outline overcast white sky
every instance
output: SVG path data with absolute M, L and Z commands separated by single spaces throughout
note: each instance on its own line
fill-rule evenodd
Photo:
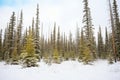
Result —
M 54 22 L 56 22 L 59 27 L 60 25 L 61 32 L 66 32 L 66 34 L 68 34 L 70 30 L 73 34 L 75 34 L 76 28 L 76 23 L 78 23 L 78 25 L 81 29 L 82 25 L 83 11 L 83 0 L 0 0 L 0 28 L 5 28 L 7 23 L 8 22 L 13 11 L 14 11 L 16 12 L 16 16 L 19 16 L 20 11 L 22 8 L 24 15 L 23 14 L 24 20 L 24 27 L 30 26 L 32 21 L 32 18 L 35 17 L 36 13 L 36 7 L 37 3 L 39 4 L 40 12 L 40 23 L 43 23 L 43 30 L 45 34 L 45 35 L 49 33 L 53 26 Z M 103 31 L 105 26 L 109 26 L 109 18 L 108 6 L 107 0 L 89 0 L 89 6 L 91 9 L 91 13 L 95 30 L 95 34 L 96 34 L 98 30 L 98 26 L 101 24 Z M 118 4 L 120 4 L 120 0 L 116 0 L 118 1 Z M 118 5 L 119 6 L 120 8 L 120 5 Z M 41 28 L 41 25 L 40 26 Z

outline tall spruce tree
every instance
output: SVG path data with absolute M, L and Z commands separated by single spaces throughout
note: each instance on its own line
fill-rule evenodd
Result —
M 113 39 L 113 33 L 109 33 L 109 37 L 108 41 L 109 45 L 108 43 L 109 48 L 108 46 L 109 50 L 108 48 L 108 53 L 107 57 L 110 64 L 113 63 L 114 57 L 114 52 Z
M 35 47 L 34 43 L 34 39 L 32 34 L 32 30 L 33 29 L 29 28 L 28 34 L 26 38 L 26 44 L 24 45 L 24 49 L 23 53 L 21 53 L 20 57 L 23 63 L 23 67 L 33 67 L 38 66 L 37 63 L 38 59 L 38 55 L 36 54 L 35 53 L 35 49 L 34 45 Z
M 35 26 L 34 21 L 34 17 L 32 20 L 32 32 L 34 39 L 35 37 L 35 27 L 34 24 Z
M 8 47 L 9 51 L 9 57 L 12 58 L 12 54 L 14 46 L 14 31 L 16 23 L 15 24 L 16 19 L 15 16 L 15 12 L 13 12 L 10 20 L 9 27 L 9 33 L 7 34 L 9 34 L 8 38 L 9 40 L 8 45 L 9 43 L 9 49 Z
M 61 35 L 60 48 L 61 54 L 60 54 L 62 61 L 64 58 L 64 52 L 65 54 L 64 45 L 64 39 L 63 35 Z
M 115 59 L 117 56 L 117 59 L 118 57 L 120 61 L 120 28 L 119 17 L 118 10 L 117 1 L 115 0 L 113 0 L 113 16 L 114 20 L 115 34 L 115 40 L 116 50 Z M 115 60 L 115 61 L 116 61 L 117 60 Z
M 40 53 L 40 42 L 39 29 L 40 22 L 39 19 L 39 5 L 37 3 L 37 10 L 36 17 L 36 21 L 35 34 L 35 53 L 40 55 L 41 59 L 42 57 L 42 55 Z
M 68 49 L 69 55 L 68 53 L 69 58 L 73 59 L 74 60 L 75 59 L 75 55 L 73 47 L 75 47 L 73 45 L 73 41 L 72 34 L 70 31 L 69 36 L 68 45 Z
M 105 31 L 105 57 L 107 57 L 109 53 L 109 48 L 110 50 L 109 45 L 109 41 L 107 28 L 106 26 Z
M 80 36 L 81 34 L 80 39 L 80 51 L 78 60 L 81 61 L 84 55 L 83 54 L 85 45 L 84 42 L 85 44 L 84 38 L 83 29 L 81 29 L 81 32 Z
M 60 59 L 62 60 L 62 57 L 64 56 L 63 53 L 64 55 L 63 50 L 63 38 L 60 33 L 60 27 L 58 26 L 57 39 L 57 47 Z
M 24 51 L 24 49 L 26 42 L 27 34 L 28 36 L 27 27 L 23 35 L 22 40 L 22 45 L 21 43 L 22 47 L 22 51 Z
M 93 41 L 94 40 L 93 29 L 92 21 L 91 16 L 90 8 L 88 6 L 88 0 L 83 0 L 84 6 L 84 8 L 83 13 L 84 11 L 83 19 L 84 27 L 85 31 L 84 29 L 85 35 L 85 40 L 87 44 L 87 46 L 90 50 L 90 53 L 88 54 L 92 54 L 90 55 L 95 56 L 95 50 L 94 45 L 95 45 Z
M 58 27 L 57 39 L 57 48 L 60 55 L 60 27 Z
M 45 52 L 45 40 L 43 36 L 41 36 L 41 55 L 43 56 Z
M 56 23 L 54 23 L 53 38 L 53 44 L 52 42 L 53 46 L 53 62 L 57 63 L 61 63 L 59 61 L 59 54 L 57 46 L 57 45 L 56 41 L 57 43 L 56 36 Z
M 67 38 L 65 34 L 64 33 L 65 45 L 65 60 L 69 60 L 69 43 Z
M 2 59 L 5 60 L 7 59 L 8 51 L 8 25 L 6 29 L 5 27 L 4 35 L 3 44 L 3 55 Z
M 63 41 L 62 44 L 63 42 L 62 49 L 62 53 L 63 59 L 65 59 L 66 47 L 66 41 L 65 32 L 62 37 L 63 37 Z
M 115 28 L 114 23 L 113 12 L 110 0 L 108 0 L 109 6 L 108 4 L 109 8 L 110 20 L 111 26 L 110 24 L 112 31 L 112 33 L 111 38 L 113 39 L 110 39 L 112 43 L 112 48 L 111 49 L 114 55 L 114 59 L 116 63 L 116 51 L 115 38 Z M 110 50 L 110 52 L 111 52 L 111 51 Z
M 57 48 L 56 47 L 56 23 L 54 23 L 53 36 L 53 41 L 52 39 L 53 43 L 53 49 Z
M 16 37 L 17 41 L 17 54 L 20 55 L 21 51 L 21 47 L 22 47 L 21 43 L 22 39 L 22 33 L 23 21 L 23 14 L 22 10 L 21 10 L 19 23 L 17 27 L 17 39 Z
M 17 47 L 18 43 L 17 41 L 18 41 L 17 37 L 18 39 L 18 36 L 15 30 L 14 32 L 14 46 L 12 54 L 11 62 L 10 63 L 15 65 L 20 64 L 18 62 L 19 58 L 18 60 L 18 54 L 17 52 L 18 48 L 17 50 L 18 45 Z

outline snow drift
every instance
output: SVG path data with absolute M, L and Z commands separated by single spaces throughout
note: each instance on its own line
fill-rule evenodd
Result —
M 19 65 L 5 65 L 5 62 L 0 62 L 0 80 L 120 80 L 120 62 L 115 63 L 110 65 L 107 61 L 102 60 L 98 60 L 93 63 L 93 65 L 83 65 L 83 63 L 79 63 L 78 61 L 65 61 L 60 64 L 56 64 L 48 65 L 47 64 L 43 62 L 42 62 L 37 63 L 41 66 L 38 67 L 24 68 L 23 68 Z

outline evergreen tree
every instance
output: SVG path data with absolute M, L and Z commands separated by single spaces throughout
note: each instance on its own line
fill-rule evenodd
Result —
M 78 60 L 81 61 L 84 55 L 83 55 L 85 44 L 84 45 L 85 41 L 84 40 L 83 29 L 81 30 L 80 43 L 80 51 Z
M 89 20 L 90 32 L 90 44 L 91 42 L 90 50 L 92 53 L 93 58 L 96 59 L 97 58 L 96 55 L 96 43 L 93 30 L 94 30 L 92 22 L 91 11 L 90 13 L 90 8 L 88 8 L 89 12 L 88 16 L 89 14 Z
M 32 20 L 32 32 L 34 39 L 35 37 L 35 33 L 34 22 L 34 17 Z
M 84 64 L 90 64 L 91 61 L 93 61 L 93 58 L 90 53 L 90 49 L 86 46 L 88 45 L 85 45 L 84 48 L 82 60 L 83 63 L 84 61 Z
M 21 11 L 19 23 L 17 27 L 17 54 L 20 55 L 21 51 L 21 46 L 22 48 L 21 44 L 22 38 L 22 33 L 23 21 L 23 12 Z
M 59 53 L 57 48 L 55 48 L 53 54 L 53 62 L 56 63 L 60 63 L 59 57 Z
M 109 9 L 110 19 L 111 26 L 110 24 L 112 30 L 112 34 L 111 38 L 113 39 L 110 39 L 112 43 L 112 47 L 111 50 L 113 51 L 115 63 L 116 61 L 116 51 L 115 38 L 115 30 L 114 21 L 112 8 L 110 0 L 108 0 L 109 5 Z M 110 50 L 110 52 L 111 52 L 111 51 Z
M 57 39 L 57 48 L 60 55 L 60 28 L 58 27 Z
M 63 50 L 62 46 L 63 48 L 63 40 L 60 34 L 60 27 L 58 27 L 57 40 L 57 47 L 60 60 L 62 61 L 62 56 L 64 56 L 63 53 L 64 55 L 62 48 Z
M 81 30 L 81 34 L 80 43 L 80 51 L 78 61 L 81 61 L 85 64 L 89 64 L 92 60 L 93 62 L 93 57 L 91 53 L 90 55 L 90 50 L 88 46 L 87 45 L 87 44 L 84 39 L 85 39 L 85 37 L 83 33 L 83 30 Z
M 74 61 L 75 55 L 73 48 L 73 44 L 72 33 L 70 31 L 69 37 L 68 46 L 69 58 L 73 59 Z
M 27 27 L 23 35 L 22 40 L 22 45 L 21 43 L 22 47 L 22 51 L 23 51 L 26 43 L 26 39 L 28 34 Z
M 60 48 L 60 53 L 61 51 L 60 56 L 62 61 L 64 58 L 65 49 L 64 48 L 64 39 L 63 35 L 61 35 Z
M 41 38 L 41 54 L 43 57 L 46 50 L 45 49 L 45 40 L 43 36 Z
M 107 27 L 104 29 L 106 29 L 105 36 L 105 57 L 107 57 L 109 53 L 109 40 L 108 36 Z
M 38 57 L 37 59 L 38 55 L 35 54 L 35 50 L 34 45 L 35 47 L 34 43 L 34 39 L 32 34 L 32 30 L 30 29 L 29 28 L 29 32 L 26 39 L 26 42 L 23 53 L 21 53 L 21 56 L 20 56 L 23 62 L 23 66 L 26 67 L 32 67 L 39 66 L 37 65 Z
M 39 18 L 39 5 L 37 3 L 37 10 L 36 17 L 36 21 L 35 34 L 35 53 L 40 55 L 41 59 L 42 57 L 42 55 L 40 53 L 40 42 L 39 38 L 40 40 L 39 33 L 39 23 L 40 25 Z
M 113 43 L 110 42 L 113 42 L 113 34 L 111 32 L 109 35 L 108 44 L 109 42 L 108 47 L 109 45 L 108 53 L 109 51 L 108 57 L 108 61 L 111 65 L 113 63 L 114 57 L 114 56 L 113 52 L 114 54 Z
M 56 41 L 57 43 L 56 36 L 56 23 L 54 23 L 53 38 L 53 43 L 52 41 L 53 47 L 53 62 L 58 63 L 60 63 L 59 58 L 59 53 L 58 50 L 57 45 Z
M 54 27 L 53 34 L 53 49 L 57 48 L 56 47 L 56 23 L 54 23 Z
M 44 48 L 43 46 L 44 52 L 43 57 L 45 58 L 43 58 L 46 63 L 50 64 L 51 63 L 49 57 L 50 56 L 49 53 L 50 52 L 49 43 L 50 42 L 49 39 L 48 37 L 48 39 L 44 41 Z
M 14 46 L 14 31 L 16 18 L 15 17 L 15 12 L 13 12 L 13 13 L 10 20 L 9 27 L 9 33 L 7 34 L 9 34 L 8 38 L 9 42 L 8 41 L 9 47 L 8 46 L 9 51 L 9 57 L 12 58 L 12 54 Z
M 65 34 L 61 36 L 61 56 L 63 60 L 65 59 L 66 47 Z
M 8 47 L 8 25 L 7 28 L 5 30 L 4 34 L 3 47 L 3 55 L 2 59 L 5 60 L 7 60 L 9 58 L 9 54 L 8 50 L 9 52 Z
M 16 64 L 14 65 L 19 64 L 18 61 L 20 59 L 18 59 L 17 46 L 18 45 L 17 40 L 18 40 L 17 37 L 18 39 L 16 32 L 14 32 L 14 48 L 12 54 L 11 64 Z
M 69 60 L 69 43 L 66 36 L 64 34 L 65 39 L 64 37 L 65 41 L 65 60 Z
M 92 41 L 94 41 L 93 28 L 91 16 L 90 8 L 88 6 L 88 0 L 83 0 L 84 4 L 84 11 L 83 9 L 84 14 L 83 19 L 84 27 L 85 31 L 84 29 L 85 35 L 85 42 L 87 43 L 87 47 L 90 49 L 90 53 L 88 54 L 92 54 L 93 57 L 95 57 L 95 42 Z
M 115 34 L 115 39 L 116 51 L 115 58 L 118 57 L 120 61 L 120 30 L 119 17 L 118 11 L 117 7 L 118 9 L 117 5 L 117 1 L 115 0 L 113 0 L 113 16 L 114 20 Z M 116 61 L 116 60 L 115 59 L 115 61 Z
M 50 57 L 51 57 L 51 59 L 52 59 L 53 56 L 53 35 L 51 31 L 51 36 L 50 36 L 50 46 L 49 46 L 50 47 Z M 52 60 L 51 60 L 52 61 Z
M 104 50 L 103 37 L 102 39 L 101 27 L 99 27 L 98 38 L 98 57 L 101 58 L 105 58 Z

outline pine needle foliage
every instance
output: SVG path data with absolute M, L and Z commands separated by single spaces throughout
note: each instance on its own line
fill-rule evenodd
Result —
M 35 50 L 34 45 L 35 47 L 34 43 L 33 34 L 32 36 L 32 31 L 30 28 L 29 33 L 28 35 L 27 35 L 25 47 L 24 46 L 25 49 L 23 53 L 22 52 L 21 57 L 23 62 L 23 66 L 26 67 L 32 67 L 39 66 L 37 64 L 38 58 L 37 60 L 37 55 L 35 54 Z

